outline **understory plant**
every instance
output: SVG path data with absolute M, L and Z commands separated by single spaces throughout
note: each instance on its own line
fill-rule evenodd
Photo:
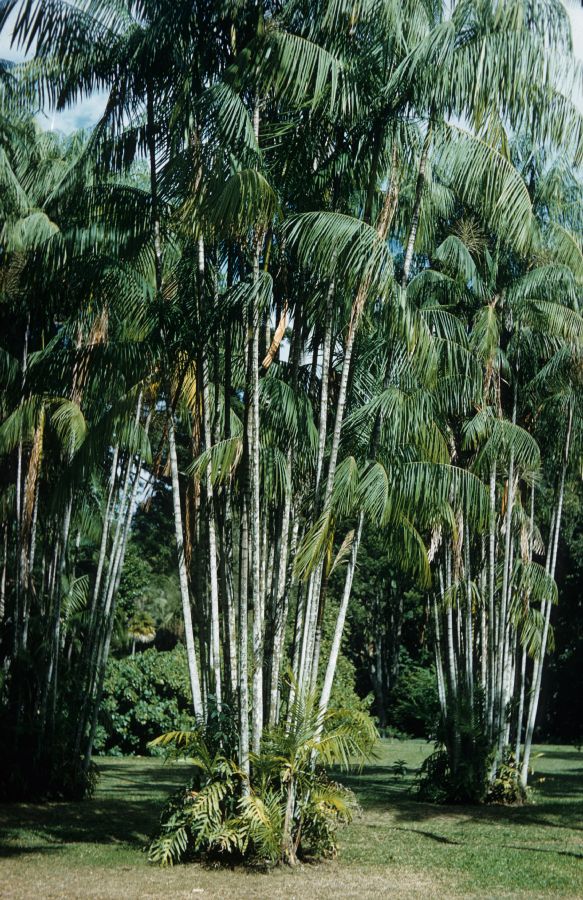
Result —
M 417 780 L 417 790 L 419 798 L 428 802 L 471 804 L 491 803 L 520 804 L 527 800 L 527 788 L 521 784 L 520 771 L 516 759 L 507 746 L 500 752 L 497 739 L 492 740 L 488 734 L 483 697 L 477 695 L 472 702 L 460 697 L 449 718 L 442 718 L 436 736 L 435 751 L 422 763 Z
M 109 755 L 147 754 L 151 734 L 171 729 L 188 730 L 194 726 L 195 721 L 191 713 L 191 703 L 187 661 L 185 649 L 179 645 L 171 651 L 161 652 L 151 648 L 134 656 L 108 660 L 98 726 L 94 744 L 96 752 Z
M 154 746 L 165 747 L 172 758 L 187 758 L 194 768 L 190 783 L 173 796 L 162 813 L 160 830 L 149 845 L 149 861 L 164 866 L 192 859 L 204 859 L 231 864 L 235 862 L 264 866 L 282 863 L 293 865 L 300 860 L 333 857 L 337 851 L 337 833 L 339 826 L 350 821 L 357 808 L 356 799 L 350 790 L 330 778 L 327 769 L 334 764 L 345 768 L 360 764 L 372 754 L 377 735 L 373 721 L 368 715 L 357 710 L 337 709 L 321 710 L 313 694 L 306 699 L 298 696 L 290 706 L 285 724 L 266 732 L 259 753 L 250 755 L 249 774 L 221 749 L 210 750 L 208 737 L 202 729 L 189 732 L 168 732 L 152 742 Z

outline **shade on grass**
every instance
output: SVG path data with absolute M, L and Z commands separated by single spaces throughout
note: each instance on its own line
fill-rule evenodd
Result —
M 187 768 L 182 764 L 164 765 L 153 759 L 104 759 L 98 762 L 102 775 L 94 801 L 37 806 L 26 804 L 0 807 L 0 897 L 93 897 L 97 898 L 192 897 L 202 892 L 207 897 L 271 898 L 375 897 L 550 896 L 570 898 L 583 897 L 583 754 L 572 747 L 549 746 L 536 749 L 544 755 L 534 758 L 536 803 L 522 808 L 484 807 L 442 807 L 415 802 L 408 791 L 415 771 L 432 747 L 421 741 L 382 741 L 377 760 L 358 775 L 342 776 L 359 796 L 364 814 L 340 834 L 340 857 L 333 862 L 264 874 L 235 870 L 212 870 L 190 865 L 163 872 L 148 865 L 141 849 L 156 824 L 163 799 L 186 780 Z

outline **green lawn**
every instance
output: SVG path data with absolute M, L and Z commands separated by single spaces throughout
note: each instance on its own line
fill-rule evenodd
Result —
M 0 898 L 101 898 L 190 897 L 285 898 L 438 897 L 583 897 L 583 754 L 571 747 L 548 746 L 537 749 L 544 754 L 536 760 L 536 804 L 516 809 L 444 807 L 416 803 L 408 793 L 413 773 L 431 748 L 421 741 L 383 741 L 378 759 L 361 774 L 344 778 L 358 794 L 364 814 L 342 832 L 339 858 L 333 862 L 262 874 L 236 870 L 214 870 L 192 865 L 164 871 L 149 866 L 141 849 L 156 823 L 162 799 L 186 778 L 184 764 L 163 765 L 152 759 L 103 759 L 99 764 L 102 775 L 94 801 L 80 803 L 0 806 Z M 397 759 L 406 761 L 407 776 L 394 776 L 390 767 Z

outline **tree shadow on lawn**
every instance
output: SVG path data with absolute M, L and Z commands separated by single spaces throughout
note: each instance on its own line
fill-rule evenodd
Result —
M 583 767 L 555 772 L 536 771 L 533 781 L 534 789 L 533 802 L 522 806 L 486 805 L 445 805 L 428 803 L 417 800 L 413 792 L 413 771 L 405 779 L 392 776 L 390 767 L 374 766 L 364 768 L 361 773 L 338 773 L 336 777 L 353 790 L 364 809 L 376 812 L 390 811 L 398 822 L 421 823 L 439 819 L 450 819 L 453 824 L 463 820 L 489 825 L 504 824 L 512 826 L 532 826 L 556 829 L 565 829 L 577 832 L 583 832 Z M 580 762 L 581 756 L 576 752 L 548 751 L 543 756 L 570 760 L 575 758 Z
M 535 758 L 538 750 L 541 754 L 542 758 L 549 759 L 560 759 L 570 761 L 577 761 L 583 767 L 583 755 L 583 751 L 569 746 L 561 747 L 558 749 L 546 749 L 543 744 L 543 749 L 539 751 L 536 747 L 534 753 Z M 583 768 L 581 770 L 583 778 Z
M 150 797 L 153 802 L 159 802 L 161 795 L 177 789 L 188 780 L 190 770 L 188 766 L 166 765 L 163 761 L 144 763 L 135 762 L 135 758 L 124 758 L 116 762 L 97 761 L 97 768 L 100 776 L 97 787 L 97 797 L 102 789 L 109 796 L 126 795 L 129 789 L 134 794 Z
M 451 819 L 453 825 L 468 822 L 485 825 L 505 825 L 513 827 L 539 827 L 551 829 L 561 829 L 577 832 L 583 831 L 583 827 L 580 823 L 583 809 L 581 802 L 537 802 L 517 807 L 493 804 L 473 806 L 463 805 L 443 805 L 420 802 L 412 798 L 406 799 L 402 798 L 392 810 L 397 822 L 422 823 L 440 819 Z
M 150 834 L 155 830 L 165 798 L 187 782 L 188 771 L 162 766 L 123 766 L 107 763 L 97 763 L 101 776 L 108 776 L 106 786 L 101 779 L 94 799 L 75 802 L 19 803 L 0 805 L 0 857 L 22 854 L 53 852 L 63 845 L 72 843 L 122 844 L 142 847 Z M 100 795 L 100 783 L 105 788 Z

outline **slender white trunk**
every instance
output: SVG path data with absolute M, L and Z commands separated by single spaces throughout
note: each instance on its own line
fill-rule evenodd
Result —
M 240 532 L 239 575 L 239 639 L 238 662 L 239 697 L 239 765 L 248 778 L 249 774 L 249 752 L 250 748 L 249 733 L 249 699 L 248 676 L 248 571 L 249 549 L 249 531 L 247 498 L 243 497 Z
M 345 579 L 344 589 L 335 625 L 335 629 L 331 647 L 322 690 L 319 703 L 319 708 L 321 715 L 327 711 L 332 689 L 342 638 L 351 592 L 353 579 L 356 566 L 358 551 L 362 533 L 364 515 L 361 511 L 356 533 L 353 539 L 352 548 Z
M 110 608 L 114 595 L 115 583 L 119 564 L 125 519 L 130 509 L 132 460 L 131 456 L 127 461 L 119 493 L 117 508 L 117 519 L 105 578 L 103 574 L 105 555 L 102 562 L 102 571 L 99 578 L 100 591 L 94 591 L 86 642 L 86 652 L 88 659 L 84 683 L 81 690 L 81 705 L 75 741 L 75 748 L 78 753 L 89 722 L 90 732 L 94 732 L 93 720 L 96 714 L 96 700 L 103 655 L 103 648 L 106 641 Z M 104 530 L 110 532 L 116 512 L 116 505 L 113 498 L 114 491 L 117 481 L 119 456 L 116 448 L 113 458 L 107 509 L 105 514 L 101 543 L 106 553 L 107 539 L 104 543 Z M 140 420 L 142 404 L 142 391 L 138 397 L 135 420 L 137 425 Z M 86 749 L 85 758 L 85 765 L 89 765 L 89 757 Z
M 513 545 L 512 536 L 512 525 L 515 490 L 515 477 L 514 473 L 515 457 L 513 443 L 510 453 L 507 486 L 507 504 L 505 522 L 505 535 L 503 565 L 503 572 L 497 642 L 496 689 L 496 702 L 494 719 L 498 748 L 497 755 L 493 763 L 492 773 L 495 772 L 499 756 L 504 745 L 506 715 L 506 693 L 505 688 L 507 676 L 507 669 L 509 646 L 509 623 L 508 619 L 509 597 L 509 588 L 511 572 L 511 561 Z M 515 380 L 512 419 L 513 426 L 516 422 L 517 408 L 517 384 Z
M 263 726 L 263 609 L 260 586 L 261 556 L 260 461 L 259 403 L 259 371 L 258 367 L 259 347 L 259 320 L 258 301 L 254 292 L 250 314 L 250 340 L 248 341 L 249 401 L 248 436 L 250 479 L 250 495 L 251 589 L 253 601 L 253 655 L 252 678 L 253 694 L 252 717 L 252 735 L 251 744 L 253 752 L 259 753 Z M 260 234 L 256 239 L 253 269 L 253 279 L 256 284 L 259 277 L 259 258 L 263 239 Z
M 112 515 L 116 515 L 116 522 L 105 576 L 102 575 L 100 592 L 93 607 L 88 636 L 88 643 L 90 650 L 89 679 L 85 696 L 89 699 L 94 695 L 100 655 L 110 605 L 115 581 L 123 532 L 123 525 L 129 501 L 132 461 L 130 457 L 126 462 L 122 483 L 120 487 L 117 508 L 112 503 Z M 139 400 L 137 416 L 138 421 L 141 407 L 141 400 Z
M 110 532 L 113 521 L 115 509 L 114 504 L 114 491 L 117 478 L 117 473 L 119 454 L 119 447 L 116 445 L 113 452 L 108 494 L 104 515 L 98 563 L 92 597 L 91 614 L 91 621 L 93 621 L 94 612 L 99 595 L 104 566 L 107 553 L 107 546 Z
M 211 468 L 209 464 L 206 470 L 207 518 L 209 549 L 210 597 L 211 625 L 211 640 L 213 655 L 214 687 L 217 709 L 220 713 L 222 703 L 221 676 L 220 645 L 220 625 L 216 530 L 214 500 L 214 493 L 211 475 Z M 208 378 L 206 361 L 203 365 L 203 408 L 205 442 L 207 450 L 211 447 L 211 437 Z
M 173 505 L 179 577 L 189 674 L 195 719 L 201 720 L 203 716 L 203 708 L 202 699 L 193 632 L 192 619 L 184 543 L 178 466 L 173 411 L 168 409 L 168 433 L 169 455 L 172 485 Z
M 500 741 L 502 737 L 506 711 L 504 701 L 505 697 L 504 686 L 507 657 L 508 633 L 508 607 L 512 541 L 512 521 L 514 494 L 515 490 L 514 481 L 514 451 L 512 448 L 509 463 L 507 504 L 505 528 L 506 528 L 503 566 L 503 578 L 501 595 L 498 656 L 496 723 Z
M 291 510 L 291 490 L 286 496 L 284 504 L 283 519 L 281 534 L 281 550 L 279 562 L 276 592 L 272 663 L 270 677 L 269 726 L 273 727 L 277 722 L 279 710 L 280 682 L 281 666 L 284 648 L 285 630 L 289 606 L 289 592 L 292 585 L 288 586 L 287 572 Z M 295 515 L 292 529 L 291 544 L 292 559 L 295 552 L 299 523 Z M 287 458 L 288 474 L 291 479 L 291 450 Z
M 304 616 L 304 624 L 301 649 L 298 688 L 301 694 L 310 689 L 316 626 L 320 596 L 320 589 L 322 578 L 323 563 L 319 562 L 309 578 Z
M 488 669 L 487 696 L 487 724 L 489 737 L 493 739 L 494 729 L 495 681 L 496 658 L 495 654 L 496 638 L 496 615 L 494 599 L 495 595 L 496 561 L 496 459 L 492 464 L 490 475 L 490 510 L 488 560 Z
M 520 756 L 521 752 L 526 689 L 527 651 L 523 648 L 521 658 L 521 662 L 519 692 L 519 706 L 517 716 L 516 738 L 515 749 L 515 763 L 518 768 L 520 761 Z M 535 487 L 534 484 L 531 489 L 530 517 L 528 543 L 528 562 L 531 563 L 533 558 L 534 532 Z M 530 607 L 530 598 L 527 598 L 526 607 L 526 615 Z
M 458 691 L 457 680 L 457 674 L 455 653 L 454 638 L 453 611 L 451 602 L 448 602 L 446 609 L 447 647 L 448 649 L 448 665 L 450 685 L 450 691 L 454 700 L 457 698 Z
M 332 324 L 335 283 L 332 277 L 329 286 L 326 307 L 326 317 L 322 355 L 322 366 L 320 400 L 319 428 L 315 488 L 316 503 L 321 480 L 324 459 L 327 429 L 329 382 L 330 363 L 332 342 Z
M 91 760 L 103 689 L 104 682 L 115 618 L 115 603 L 121 579 L 129 535 L 137 503 L 137 492 L 140 480 L 141 464 L 141 457 L 137 456 L 134 477 L 129 494 L 127 505 L 121 516 L 123 525 L 106 603 L 106 609 L 104 615 L 104 632 L 99 654 L 95 690 L 95 694 L 91 716 L 89 735 L 84 757 L 84 770 L 87 771 Z M 146 426 L 146 432 L 149 428 L 150 414 Z M 129 466 L 131 471 L 132 465 L 131 460 Z
M 436 668 L 438 691 L 441 713 L 444 720 L 447 718 L 447 699 L 442 659 L 442 645 L 440 621 L 437 599 L 434 595 L 433 602 L 434 622 L 435 630 Z
M 521 769 L 521 783 L 526 786 L 527 781 L 533 735 L 540 696 L 544 658 L 546 652 L 552 603 L 548 599 L 545 604 L 543 633 L 539 657 L 535 661 L 533 672 L 533 678 L 525 738 L 523 761 Z M 556 510 L 554 535 L 551 531 L 550 542 L 551 546 L 549 575 L 554 579 L 564 498 L 565 479 L 569 461 L 573 421 L 573 407 L 570 403 L 564 452 Z
M 464 556 L 464 563 L 466 570 L 466 611 L 465 646 L 466 680 L 468 693 L 471 705 L 473 710 L 474 689 L 473 678 L 474 680 L 473 665 L 473 617 L 472 594 L 472 587 L 470 563 L 470 535 L 468 522 L 465 523 Z
M 525 702 L 526 678 L 527 652 L 523 648 L 521 658 L 520 680 L 519 695 L 519 705 L 517 717 L 517 725 L 515 751 L 515 758 L 517 767 L 520 761 L 520 755 L 522 740 L 523 723 Z
M 307 690 L 314 686 L 316 671 L 315 659 L 319 651 L 317 629 L 320 602 L 322 597 L 323 566 L 320 562 L 309 578 L 299 683 L 300 690 Z M 318 497 L 324 460 L 327 435 L 328 405 L 331 348 L 332 340 L 332 320 L 335 285 L 333 277 L 329 285 L 326 304 L 326 317 L 323 346 L 317 457 L 314 499 L 316 513 L 321 509 Z M 334 475 L 332 470 L 332 481 L 330 481 L 331 466 L 336 466 L 336 457 L 330 461 L 324 506 L 330 501 Z
M 299 682 L 301 663 L 301 650 L 303 627 L 306 609 L 306 604 L 307 598 L 303 583 L 299 583 L 297 591 L 295 619 L 293 652 L 292 667 L 293 679 L 295 683 Z M 290 706 L 293 701 L 294 687 L 293 683 L 290 692 Z

